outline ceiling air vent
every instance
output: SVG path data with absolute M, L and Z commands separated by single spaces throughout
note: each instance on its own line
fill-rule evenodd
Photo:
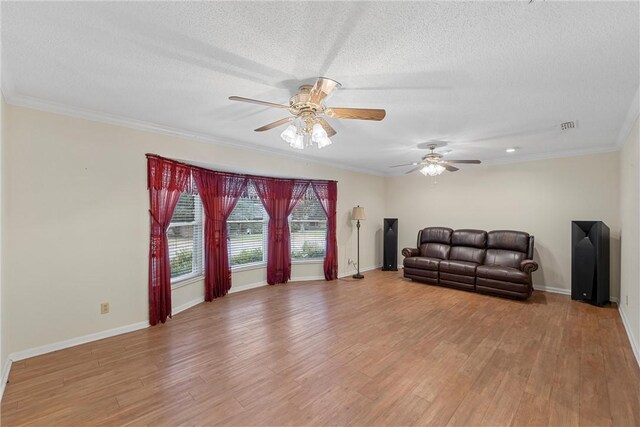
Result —
M 561 131 L 566 131 L 571 129 L 575 129 L 577 126 L 577 122 L 575 121 L 567 121 L 569 122 L 560 123 Z

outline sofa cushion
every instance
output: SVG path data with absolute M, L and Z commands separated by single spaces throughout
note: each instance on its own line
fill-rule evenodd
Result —
M 451 244 L 451 238 L 453 231 L 452 229 L 445 227 L 427 227 L 419 232 L 418 242 L 418 246 L 424 243 L 440 243 L 448 245 Z
M 476 268 L 476 273 L 478 277 L 507 282 L 528 284 L 529 275 L 515 268 L 499 266 L 481 265 Z
M 486 250 L 487 234 L 484 230 L 463 230 L 455 230 L 452 235 L 452 244 L 448 259 L 454 260 L 465 261 L 480 264 L 484 262 Z
M 446 259 L 449 257 L 450 247 L 449 245 L 440 243 L 422 243 L 419 248 L 421 257 L 435 258 L 440 259 Z
M 404 266 L 410 268 L 420 269 L 433 270 L 438 271 L 440 260 L 435 258 L 423 257 L 406 257 L 404 260 Z
M 484 263 L 485 265 L 496 266 L 508 267 L 516 269 L 519 269 L 520 264 L 525 258 L 525 253 L 516 251 L 497 249 L 488 249 L 485 256 Z
M 483 230 L 465 229 L 456 230 L 452 233 L 451 242 L 451 246 L 463 246 L 482 249 L 486 249 L 487 239 L 487 232 Z
M 457 260 L 444 260 L 440 262 L 440 271 L 450 273 L 469 276 L 475 276 L 476 272 L 477 263 L 470 262 Z
M 526 254 L 528 252 L 529 240 L 529 234 L 524 232 L 507 230 L 498 230 L 494 231 L 490 231 L 487 235 L 487 249 L 498 249 L 516 251 Z

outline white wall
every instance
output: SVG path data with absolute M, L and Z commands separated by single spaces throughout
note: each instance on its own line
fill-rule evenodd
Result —
M 7 121 L 3 178 L 6 182 L 4 200 L 6 207 L 4 228 L 5 296 L 9 300 L 8 317 L 12 323 L 8 335 L 8 349 L 10 353 L 147 320 L 147 287 L 149 219 L 145 153 L 150 152 L 171 158 L 196 161 L 217 167 L 275 176 L 281 175 L 338 180 L 338 225 L 339 271 L 344 275 L 352 269 L 347 265 L 347 258 L 355 258 L 355 230 L 349 219 L 350 209 L 357 204 L 365 206 L 369 217 L 361 229 L 361 263 L 363 267 L 379 266 L 381 262 L 380 244 L 381 224 L 384 213 L 384 178 L 334 168 L 319 164 L 247 150 L 195 141 L 38 111 L 8 105 L 6 109 Z M 202 281 L 173 290 L 173 305 L 177 307 L 202 296 Z M 262 269 L 233 273 L 233 289 L 256 283 L 265 283 L 266 272 Z M 293 266 L 292 278 L 322 277 L 322 263 Z M 111 308 L 110 314 L 100 315 L 99 304 L 109 301 Z
M 468 167 L 456 173 L 443 173 L 434 184 L 433 179 L 416 174 L 387 179 L 387 216 L 399 218 L 399 247 L 415 247 L 417 230 L 429 226 L 447 226 L 454 229 L 471 228 L 488 230 L 507 229 L 526 231 L 535 236 L 535 259 L 541 267 L 534 275 L 534 288 L 557 288 L 570 293 L 571 269 L 570 237 L 572 220 L 602 220 L 610 227 L 612 242 L 611 265 L 612 295 L 617 297 L 619 286 L 619 254 L 620 236 L 618 190 L 618 152 L 594 155 L 543 160 L 512 164 Z
M 619 306 L 636 352 L 636 357 L 640 357 L 640 248 L 640 230 L 639 226 L 640 212 L 640 174 L 639 170 L 640 152 L 639 148 L 640 142 L 640 132 L 638 119 L 636 119 L 635 125 L 630 132 L 622 149 L 619 154 L 620 162 L 620 203 L 622 260 L 621 266 L 620 301 Z

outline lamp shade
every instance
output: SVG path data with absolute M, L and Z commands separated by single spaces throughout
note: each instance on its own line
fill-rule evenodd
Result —
M 363 207 L 357 206 L 358 207 L 354 207 L 352 211 L 352 215 L 351 219 L 354 220 L 365 220 L 366 218 L 365 214 L 364 209 Z

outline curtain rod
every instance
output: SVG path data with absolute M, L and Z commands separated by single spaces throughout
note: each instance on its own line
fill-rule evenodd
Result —
M 194 170 L 200 170 L 229 176 L 244 177 L 259 179 L 267 179 L 289 181 L 293 180 L 297 181 L 316 182 L 339 182 L 334 180 L 311 179 L 305 178 L 283 178 L 239 173 L 220 171 L 190 164 L 183 161 L 173 159 L 164 157 L 156 154 L 151 153 L 147 153 L 146 156 L 148 158 L 156 158 L 173 162 L 184 166 Z

